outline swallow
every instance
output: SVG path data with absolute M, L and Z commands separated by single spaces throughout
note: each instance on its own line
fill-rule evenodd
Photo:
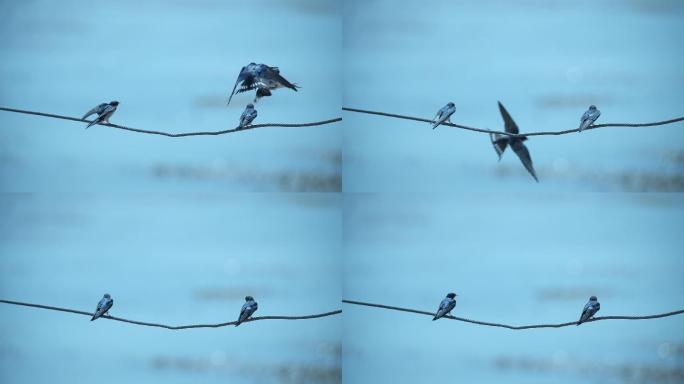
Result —
M 456 306 L 456 302 L 455 297 L 458 296 L 454 293 L 448 293 L 445 299 L 442 300 L 439 306 L 438 310 L 432 320 L 434 321 L 450 313 Z
M 451 123 L 450 118 L 455 111 L 456 110 L 454 102 L 449 102 L 443 107 L 438 111 L 435 117 L 431 123 L 433 130 L 442 123 L 447 122 Z
M 106 293 L 97 305 L 96 311 L 91 319 L 93 321 L 105 314 L 109 316 L 108 310 L 113 306 L 113 300 L 110 295 Z
M 236 327 L 249 318 L 258 308 L 258 304 L 254 300 L 252 296 L 245 296 L 245 303 L 242 307 L 239 317 L 235 325 Z
M 113 114 L 116 110 L 119 103 L 118 101 L 110 101 L 112 102 L 100 104 L 89 111 L 83 116 L 84 121 L 88 117 L 93 114 L 97 114 L 99 116 L 87 125 L 86 129 L 96 124 L 109 123 L 109 119 Z
M 522 163 L 527 170 L 538 183 L 539 181 L 533 166 L 529 151 L 523 142 L 529 139 L 525 136 L 514 136 L 516 137 L 490 133 L 490 138 L 496 152 L 500 160 L 507 146 L 510 144 L 512 149 L 520 159 Z M 505 132 L 513 134 L 519 134 L 519 128 L 502 104 L 499 102 L 498 104 L 500 112 L 504 121 L 505 127 Z
M 255 104 L 259 98 L 266 96 L 271 96 L 271 91 L 280 88 L 289 88 L 295 91 L 299 88 L 296 84 L 290 82 L 280 75 L 279 67 L 273 67 L 263 64 L 257 64 L 253 62 L 242 68 L 239 74 L 234 87 L 229 97 L 228 106 L 234 94 L 245 92 L 252 90 L 256 90 L 256 95 L 254 100 Z
M 249 103 L 246 107 L 240 118 L 239 127 L 243 128 L 251 124 L 253 120 L 257 117 L 257 110 L 255 110 L 253 104 Z
M 597 296 L 591 296 L 589 300 L 584 307 L 583 311 L 579 320 L 576 325 L 577 326 L 593 317 L 600 309 L 600 304 L 597 300 Z
M 597 120 L 601 113 L 596 107 L 595 105 L 591 105 L 587 111 L 583 114 L 580 121 L 579 132 L 587 128 L 593 124 Z

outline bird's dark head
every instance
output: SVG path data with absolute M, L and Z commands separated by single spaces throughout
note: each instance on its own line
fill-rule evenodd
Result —
M 245 301 L 254 301 L 254 300 L 252 296 L 246 296 L 245 299 Z
M 255 106 L 251 103 L 247 105 L 248 110 L 249 109 L 253 109 L 254 107 Z
M 117 101 L 111 101 L 109 104 L 116 107 L 117 106 L 119 105 L 119 102 Z
M 104 294 L 104 298 L 109 299 L 111 298 L 110 294 L 106 293 Z
M 591 296 L 589 300 L 592 301 L 597 301 L 597 297 L 595 296 Z
M 447 106 L 452 107 L 453 107 L 456 105 L 452 102 L 448 102 Z
M 456 294 L 452 292 L 453 293 L 448 293 L 446 297 L 452 299 L 453 299 L 458 295 Z
M 598 108 L 594 105 L 590 105 L 589 109 L 591 110 L 595 110 Z

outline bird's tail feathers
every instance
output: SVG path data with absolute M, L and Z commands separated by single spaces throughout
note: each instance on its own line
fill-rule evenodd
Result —
M 95 119 L 86 126 L 85 129 L 87 129 L 96 124 L 99 123 L 99 119 Z

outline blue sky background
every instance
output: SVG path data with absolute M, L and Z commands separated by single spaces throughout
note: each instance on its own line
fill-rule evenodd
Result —
M 458 108 L 451 121 L 470 126 L 504 129 L 496 101 L 501 101 L 523 132 L 578 128 L 580 117 L 590 104 L 596 104 L 602 112 L 599 122 L 651 122 L 683 116 L 684 98 L 684 52 L 680 46 L 684 38 L 684 3 L 676 0 L 552 1 L 402 1 L 401 6 L 390 0 L 364 1 L 344 1 L 344 106 L 430 118 L 450 100 Z M 684 191 L 684 128 L 682 124 L 640 129 L 603 129 L 565 136 L 532 137 L 527 143 L 541 182 L 537 186 L 512 152 L 507 152 L 499 163 L 487 135 L 450 128 L 429 129 L 429 124 L 344 112 L 344 188 L 345 192 L 544 191 Z
M 638 322 L 598 322 L 579 327 L 515 332 L 339 303 L 341 297 L 433 311 L 449 290 L 461 294 L 455 315 L 516 324 L 575 321 L 590 294 L 599 296 L 603 315 L 649 314 L 683 308 L 681 237 L 684 196 L 684 179 L 684 124 L 638 129 L 605 129 L 558 137 L 532 137 L 527 143 L 542 183 L 534 183 L 510 150 L 499 163 L 486 135 L 447 128 L 431 130 L 427 124 L 342 112 L 340 105 L 430 118 L 449 100 L 458 106 L 453 122 L 498 129 L 504 127 L 495 102 L 502 101 L 523 131 L 574 129 L 590 103 L 602 109 L 601 123 L 655 121 L 684 115 L 683 3 L 677 0 L 461 1 L 310 0 L 96 2 L 0 1 L 0 105 L 78 117 L 103 100 L 122 102 L 111 122 L 131 127 L 178 132 L 232 129 L 252 94 L 236 95 L 229 108 L 224 105 L 241 67 L 252 61 L 279 66 L 284 77 L 302 86 L 301 91 L 280 90 L 259 102 L 257 123 L 308 122 L 343 116 L 344 123 L 308 128 L 267 128 L 227 135 L 176 139 L 134 133 L 73 122 L 0 112 L 0 297 L 92 311 L 104 292 L 114 295 L 114 316 L 173 324 L 234 321 L 247 293 L 259 301 L 259 315 L 313 314 L 342 307 L 345 315 L 305 321 L 265 321 L 234 328 L 174 332 L 49 311 L 0 305 L 0 382 L 224 382 L 247 383 L 372 382 L 673 383 L 684 380 L 682 317 Z
M 252 61 L 278 66 L 285 78 L 302 86 L 301 91 L 279 90 L 256 106 L 259 114 L 255 123 L 298 123 L 324 120 L 340 116 L 341 22 L 335 1 L 228 1 L 126 1 L 87 3 L 80 1 L 31 1 L 23 2 L 1 2 L 0 45 L 3 59 L 0 63 L 0 105 L 79 117 L 97 104 L 115 99 L 121 103 L 111 122 L 130 127 L 173 132 L 216 131 L 235 127 L 246 104 L 253 100 L 253 93 L 235 96 L 229 108 L 225 104 L 241 68 Z M 96 127 L 84 131 L 85 124 L 2 112 L 0 116 L 0 150 L 0 177 L 6 190 L 21 192 L 41 190 L 74 191 L 158 192 L 162 191 L 215 192 L 340 191 L 340 124 L 306 128 L 269 128 L 228 135 L 175 139 Z
M 487 193 L 346 195 L 344 203 L 344 298 L 434 312 L 448 291 L 459 294 L 453 315 L 478 320 L 518 325 L 576 321 L 590 295 L 597 295 L 601 305 L 600 315 L 640 315 L 661 313 L 684 308 L 682 278 L 681 229 L 684 224 L 684 197 L 679 194 L 625 194 L 513 193 L 509 195 Z M 385 382 L 572 383 L 581 382 L 612 383 L 680 383 L 684 364 L 683 318 L 679 316 L 647 321 L 603 321 L 557 329 L 509 330 L 446 320 L 433 321 L 427 316 L 344 304 L 343 358 L 345 382 Z
M 245 295 L 252 294 L 260 305 L 257 315 L 304 315 L 330 311 L 340 307 L 341 197 L 328 192 L 341 190 L 340 124 L 309 128 L 261 129 L 231 135 L 177 139 L 137 134 L 98 126 L 85 130 L 85 124 L 1 112 L 0 125 L 0 297 L 91 311 L 106 291 L 116 300 L 111 314 L 136 320 L 174 324 L 213 323 L 236 320 Z M 289 123 L 316 121 L 340 116 L 341 22 L 336 2 L 310 1 L 145 1 L 87 2 L 79 1 L 0 1 L 0 105 L 80 117 L 97 103 L 114 99 L 122 102 L 111 121 L 121 125 L 174 132 L 233 129 L 252 94 L 237 95 L 227 109 L 225 103 L 241 67 L 253 61 L 279 66 L 284 77 L 303 86 L 299 93 L 281 90 L 258 104 L 258 122 Z M 305 321 L 264 321 L 232 327 L 174 332 L 103 320 L 91 323 L 87 317 L 4 305 L 0 307 L 0 383 L 144 382 L 185 383 L 219 383 L 340 382 L 341 316 Z

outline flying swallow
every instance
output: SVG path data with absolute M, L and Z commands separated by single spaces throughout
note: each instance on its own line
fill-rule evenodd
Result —
M 252 296 L 245 296 L 245 303 L 242 307 L 239 317 L 235 325 L 236 327 L 249 318 L 258 308 L 258 304 L 254 300 Z
M 601 113 L 596 107 L 595 105 L 591 105 L 587 111 L 582 115 L 579 128 L 580 132 L 593 124 L 597 120 Z
M 96 311 L 91 319 L 91 321 L 93 321 L 100 317 L 104 314 L 109 315 L 108 313 L 109 309 L 113 306 L 113 300 L 110 295 L 106 293 L 97 305 Z
M 278 67 L 273 67 L 263 64 L 250 63 L 242 68 L 239 74 L 234 87 L 229 97 L 228 104 L 229 105 L 233 95 L 236 93 L 246 92 L 252 90 L 256 90 L 255 102 L 260 98 L 266 96 L 271 96 L 271 91 L 276 89 L 285 87 L 296 91 L 299 87 L 295 84 L 291 83 L 280 75 Z
M 600 309 L 600 304 L 597 300 L 597 296 L 591 296 L 584 308 L 580 318 L 576 325 L 577 326 L 593 317 Z
M 87 125 L 86 129 L 96 124 L 109 123 L 109 119 L 116 110 L 119 103 L 118 101 L 110 101 L 112 102 L 100 104 L 89 111 L 84 115 L 82 119 L 86 119 L 88 117 L 93 114 L 97 114 L 99 116 Z
M 257 110 L 255 110 L 253 104 L 249 103 L 246 107 L 240 118 L 239 128 L 243 128 L 251 124 L 253 120 L 257 117 Z
M 442 300 L 436 313 L 432 321 L 434 321 L 450 313 L 456 306 L 456 302 L 455 297 L 458 296 L 454 293 L 448 293 L 445 299 Z
M 451 115 L 455 112 L 456 108 L 453 102 L 449 102 L 437 112 L 437 113 L 431 124 L 433 129 L 434 129 L 441 124 L 445 122 L 451 123 L 450 120 Z
M 527 140 L 527 136 L 517 136 L 513 137 L 499 134 L 490 134 L 490 138 L 495 150 L 498 155 L 500 160 L 507 146 L 510 145 L 512 149 L 520 159 L 522 163 L 535 180 L 539 182 L 533 166 L 529 151 L 523 142 Z M 515 134 L 519 134 L 519 128 L 502 104 L 499 101 L 498 105 L 505 124 L 505 132 Z

